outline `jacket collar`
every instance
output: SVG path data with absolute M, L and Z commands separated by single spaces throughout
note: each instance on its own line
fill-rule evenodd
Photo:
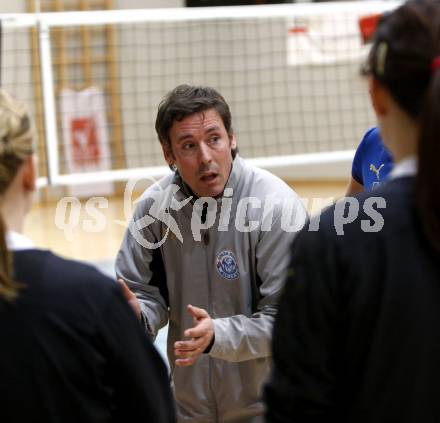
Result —
M 409 156 L 400 161 L 396 164 L 391 172 L 390 176 L 390 180 L 403 177 L 411 176 L 415 176 L 417 172 L 418 166 L 417 156 Z
M 233 161 L 232 169 L 228 180 L 225 186 L 225 189 L 230 188 L 234 189 L 234 194 L 239 185 L 241 178 L 241 177 L 245 163 L 243 159 L 237 153 L 234 160 Z

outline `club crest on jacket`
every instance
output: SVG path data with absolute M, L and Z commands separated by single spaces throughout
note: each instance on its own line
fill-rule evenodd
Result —
M 239 271 L 236 256 L 230 251 L 225 250 L 219 253 L 216 260 L 216 267 L 219 274 L 225 279 L 230 280 L 237 279 L 239 275 Z

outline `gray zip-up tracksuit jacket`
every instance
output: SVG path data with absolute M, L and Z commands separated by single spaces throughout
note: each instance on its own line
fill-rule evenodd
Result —
M 169 322 L 168 355 L 172 370 L 179 422 L 210 423 L 258 423 L 263 421 L 263 406 L 261 400 L 261 389 L 270 369 L 272 327 L 289 260 L 289 245 L 306 220 L 306 211 L 298 196 L 281 180 L 268 172 L 251 166 L 237 155 L 222 199 L 208 199 L 208 206 L 203 213 L 202 199 L 189 199 L 189 191 L 178 174 L 167 176 L 146 190 L 126 233 L 116 261 L 116 275 L 125 280 L 140 301 L 147 329 L 154 337 L 159 329 Z M 193 326 L 193 320 L 185 307 L 189 304 L 206 309 L 214 321 L 215 341 L 209 353 L 201 355 L 192 367 L 174 367 L 173 343 L 184 338 L 183 331 Z

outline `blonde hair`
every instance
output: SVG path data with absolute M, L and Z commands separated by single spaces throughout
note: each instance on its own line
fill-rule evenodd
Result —
M 0 196 L 4 195 L 17 173 L 20 167 L 26 159 L 34 153 L 33 140 L 33 131 L 29 114 L 27 109 L 24 104 L 16 100 L 8 93 L 4 90 L 0 88 Z M 6 229 L 3 218 L 0 214 L 0 296 L 8 300 L 14 300 L 17 296 L 20 285 L 13 280 L 12 273 L 12 258 L 7 248 L 5 236 L 6 236 Z

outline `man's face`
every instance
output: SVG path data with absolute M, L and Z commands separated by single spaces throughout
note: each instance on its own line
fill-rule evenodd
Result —
M 195 113 L 186 117 L 180 121 L 174 121 L 170 130 L 171 152 L 164 148 L 163 150 L 166 161 L 171 165 L 175 165 L 184 181 L 198 197 L 215 197 L 221 194 L 229 177 L 232 165 L 231 149 L 236 148 L 236 141 L 234 136 L 230 138 L 223 123 L 222 118 L 215 109 L 209 109 L 202 112 Z

